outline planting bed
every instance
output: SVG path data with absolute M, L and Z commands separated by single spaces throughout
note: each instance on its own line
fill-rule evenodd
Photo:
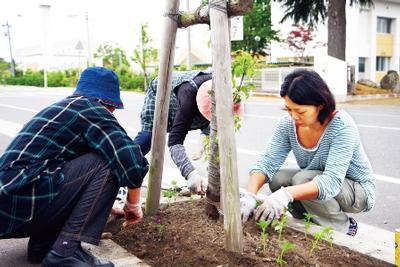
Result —
M 244 225 L 244 252 L 240 254 L 225 251 L 224 246 L 225 241 L 222 221 L 215 221 L 208 219 L 204 212 L 205 200 L 193 200 L 161 205 L 159 214 L 149 217 L 144 217 L 142 221 L 136 225 L 121 229 L 122 219 L 115 221 L 108 226 L 108 230 L 113 232 L 113 240 L 136 256 L 152 266 L 278 266 L 275 260 L 280 253 L 282 241 L 278 240 L 278 235 L 273 229 L 268 228 L 266 249 L 262 250 L 262 243 L 260 239 L 260 229 L 252 219 Z M 315 249 L 310 257 L 309 253 L 313 237 L 294 230 L 286 228 L 282 237 L 296 246 L 284 254 L 283 259 L 287 262 L 286 266 L 370 266 L 392 266 L 387 263 L 336 245 L 330 246 L 330 244 L 324 241 Z

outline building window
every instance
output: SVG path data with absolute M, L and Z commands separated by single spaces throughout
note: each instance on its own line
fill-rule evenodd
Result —
M 390 63 L 390 58 L 388 57 L 376 57 L 376 71 L 387 71 L 389 69 Z
M 365 66 L 366 58 L 364 57 L 359 57 L 358 64 L 358 72 L 360 72 L 364 73 L 365 71 Z
M 391 33 L 391 25 L 392 19 L 383 17 L 378 17 L 377 20 L 377 32 L 380 33 Z

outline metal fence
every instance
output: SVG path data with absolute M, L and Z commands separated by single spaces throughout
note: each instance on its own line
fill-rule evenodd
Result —
M 264 93 L 275 94 L 279 93 L 280 87 L 283 81 L 288 74 L 297 69 L 301 68 L 314 69 L 311 67 L 282 67 L 278 68 L 269 68 L 261 69 L 257 72 L 253 78 L 253 82 L 256 86 L 255 93 Z

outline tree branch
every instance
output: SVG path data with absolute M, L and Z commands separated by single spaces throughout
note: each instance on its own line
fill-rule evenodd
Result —
M 194 10 L 181 12 L 178 17 L 178 28 L 185 28 L 192 25 L 199 24 L 210 24 L 209 11 L 209 5 L 202 5 Z M 253 0 L 228 0 L 228 17 L 240 16 L 250 12 L 252 9 L 253 4 Z

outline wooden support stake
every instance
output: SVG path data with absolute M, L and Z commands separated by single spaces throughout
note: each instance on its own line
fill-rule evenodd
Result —
M 242 227 L 240 213 L 237 161 L 236 148 L 234 132 L 233 104 L 231 67 L 230 32 L 227 11 L 227 2 L 219 0 L 210 0 L 210 12 L 211 40 L 212 52 L 213 78 L 213 85 L 215 89 L 215 93 L 217 108 L 217 119 L 219 142 L 220 165 L 222 200 L 224 216 L 225 246 L 227 250 L 242 253 L 243 251 L 243 240 Z
M 175 49 L 175 44 L 177 28 L 179 4 L 179 0 L 167 0 L 166 3 L 164 23 L 164 31 L 161 44 L 159 66 L 158 83 L 157 87 L 156 100 L 152 135 L 151 156 L 148 187 L 146 202 L 145 213 L 148 215 L 153 215 L 158 211 L 159 207 L 164 159 L 168 116 L 171 90 L 171 81 L 174 57 Z

